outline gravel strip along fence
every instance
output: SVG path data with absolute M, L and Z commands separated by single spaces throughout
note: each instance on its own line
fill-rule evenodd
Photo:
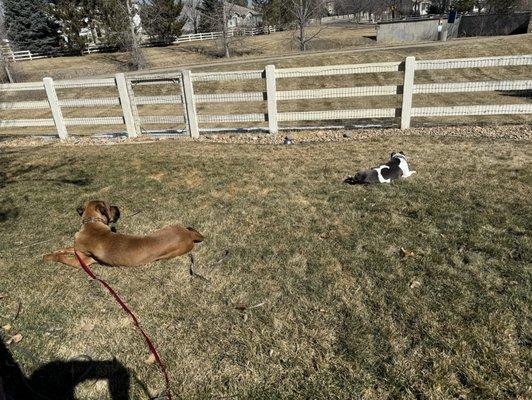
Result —
M 266 145 L 283 144 L 285 137 L 289 137 L 295 145 L 303 143 L 336 142 L 362 140 L 383 137 L 400 136 L 404 137 L 417 136 L 449 137 L 483 139 L 502 139 L 520 141 L 532 141 L 532 125 L 507 125 L 503 126 L 473 126 L 413 128 L 407 131 L 403 131 L 399 129 L 369 129 L 284 132 L 277 135 L 248 133 L 242 134 L 203 134 L 198 140 L 187 137 L 169 138 L 157 138 L 146 136 L 133 139 L 120 138 L 70 137 L 67 141 L 61 142 L 55 138 L 48 137 L 4 138 L 0 143 L 0 147 L 18 147 L 50 145 L 59 146 L 113 145 L 124 144 L 140 144 L 157 142 L 163 140 L 175 140 L 193 142 L 239 144 L 261 144 Z

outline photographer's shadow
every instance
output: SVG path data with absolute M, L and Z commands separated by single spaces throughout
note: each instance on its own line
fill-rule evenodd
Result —
M 39 367 L 29 378 L 24 375 L 19 365 L 14 359 L 2 340 L 0 340 L 0 400 L 75 400 L 75 387 L 84 381 L 107 380 L 111 400 L 125 400 L 129 399 L 130 376 L 128 370 L 116 359 L 104 361 L 86 360 L 62 361 L 53 361 Z

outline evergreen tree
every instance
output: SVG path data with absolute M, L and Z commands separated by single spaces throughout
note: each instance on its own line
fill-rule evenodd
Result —
M 5 19 L 8 38 L 16 47 L 22 50 L 29 50 L 33 52 L 41 52 L 45 53 L 58 49 L 60 37 L 58 31 L 58 26 L 46 11 L 46 5 L 43 0 L 4 0 L 5 14 Z
M 84 0 L 54 0 L 50 5 L 49 10 L 59 24 L 61 33 L 63 37 L 64 45 L 69 51 L 81 54 L 83 54 L 83 50 L 87 44 L 87 37 L 81 35 L 82 28 L 90 28 L 89 23 L 94 12 Z
M 130 0 L 98 0 L 94 2 L 98 20 L 104 32 L 104 43 L 110 47 L 116 47 L 122 50 L 131 50 L 133 35 L 130 27 L 133 16 L 130 12 Z
M 431 0 L 431 3 L 428 9 L 428 13 L 431 14 L 444 14 L 449 11 L 450 0 Z
M 293 21 L 293 15 L 289 12 L 288 7 L 288 2 L 281 0 L 253 0 L 253 4 L 256 9 L 261 12 L 263 20 L 263 24 L 266 25 L 278 26 L 278 27 L 286 25 Z
M 149 36 L 167 44 L 171 43 L 181 34 L 181 30 L 184 24 L 180 19 L 183 6 L 182 1 L 168 0 L 150 0 L 143 4 L 140 13 L 142 23 L 142 27 Z
M 202 5 L 199 8 L 201 14 L 199 26 L 199 32 L 209 32 L 221 30 L 223 27 L 223 22 L 220 21 L 223 20 L 223 8 L 224 0 L 204 0 Z
M 518 8 L 521 2 L 520 0 L 487 0 L 486 2 L 488 7 L 488 11 L 494 13 L 508 13 Z
M 459 12 L 462 13 L 472 11 L 475 5 L 475 0 L 453 0 L 451 6 Z

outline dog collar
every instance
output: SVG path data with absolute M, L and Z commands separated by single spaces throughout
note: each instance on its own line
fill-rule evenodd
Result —
M 103 218 L 97 217 L 88 217 L 90 218 L 86 218 L 82 219 L 81 224 L 84 225 L 88 223 L 95 222 L 100 222 L 105 224 L 106 226 L 107 224 L 107 220 L 106 222 Z

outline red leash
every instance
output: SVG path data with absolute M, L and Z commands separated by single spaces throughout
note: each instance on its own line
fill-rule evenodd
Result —
M 165 379 L 167 391 L 167 396 L 168 400 L 172 400 L 170 389 L 169 378 L 165 367 L 151 339 L 144 331 L 135 315 L 109 284 L 95 275 L 88 265 L 84 262 L 76 251 L 74 251 L 76 257 L 81 266 L 90 278 L 97 281 L 103 285 L 111 294 L 127 314 L 129 314 L 132 319 L 134 324 L 144 338 L 150 351 L 154 357 Z

